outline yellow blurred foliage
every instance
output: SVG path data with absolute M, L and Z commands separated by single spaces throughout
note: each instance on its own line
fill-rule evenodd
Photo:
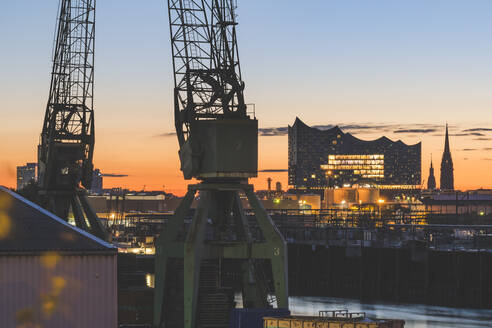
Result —
M 43 296 L 41 306 L 42 304 L 42 309 L 43 313 L 46 317 L 50 317 L 54 312 L 56 309 L 57 297 L 51 294 L 50 294 Z
M 36 323 L 35 317 L 36 317 L 34 309 L 30 308 L 26 308 L 18 311 L 17 310 L 16 317 L 16 321 L 17 323 L 16 328 L 41 328 L 42 326 Z
M 7 213 L 4 212 L 0 210 L 0 240 L 3 239 L 7 238 L 10 233 L 12 226 L 11 220 Z
M 0 211 L 4 211 L 8 210 L 11 206 L 12 200 L 6 193 L 0 193 Z
M 60 255 L 54 252 L 48 252 L 44 254 L 43 254 L 41 258 L 41 263 L 46 267 L 51 269 L 55 267 L 61 258 Z
M 74 233 L 66 232 L 62 232 L 60 235 L 60 236 L 63 240 L 72 242 L 75 241 L 75 235 Z
M 67 283 L 65 279 L 63 277 L 59 276 L 56 276 L 52 278 L 53 293 L 57 295 L 59 295 L 62 290 L 63 290 Z

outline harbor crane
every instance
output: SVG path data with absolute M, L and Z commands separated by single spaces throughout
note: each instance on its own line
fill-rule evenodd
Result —
M 74 220 L 75 225 L 101 238 L 106 239 L 105 229 L 89 204 L 86 195 L 91 186 L 93 171 L 93 156 L 95 139 L 93 102 L 94 80 L 95 5 L 96 0 L 60 0 L 59 16 L 55 40 L 50 90 L 38 151 L 38 173 L 41 199 L 44 207 L 66 221 Z
M 174 74 L 174 116 L 182 171 L 185 179 L 198 179 L 199 183 L 189 185 L 186 195 L 156 241 L 156 254 L 154 308 L 154 327 L 228 327 L 230 310 L 234 307 L 234 291 L 224 286 L 221 275 L 223 262 L 233 260 L 241 277 L 243 307 L 248 308 L 267 308 L 275 304 L 280 308 L 288 308 L 287 269 L 287 249 L 285 241 L 258 199 L 247 179 L 258 176 L 258 122 L 254 112 L 248 110 L 244 96 L 245 85 L 242 81 L 236 31 L 237 21 L 235 0 L 168 0 L 168 7 Z M 246 215 L 242 203 L 248 203 L 254 215 Z M 198 194 L 196 211 L 190 208 Z

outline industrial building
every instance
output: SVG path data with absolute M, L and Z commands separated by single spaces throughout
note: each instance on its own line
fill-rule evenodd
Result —
M 18 166 L 17 169 L 17 190 L 20 190 L 24 188 L 29 182 L 37 180 L 36 179 L 36 173 L 37 163 L 28 163 L 24 166 Z
M 433 213 L 459 215 L 465 215 L 468 217 L 472 217 L 475 215 L 482 217 L 492 216 L 492 190 L 482 190 L 484 189 L 464 192 L 456 191 L 435 192 L 426 194 L 424 194 L 421 200 L 425 206 L 425 210 Z
M 4 187 L 0 187 L 0 328 L 26 327 L 75 328 L 100 327 L 117 328 L 117 248 L 68 223 Z
M 358 205 L 367 204 L 377 204 L 384 200 L 380 196 L 380 190 L 376 188 L 366 188 L 355 185 L 355 186 L 343 188 L 336 188 L 325 189 L 324 196 L 324 207 L 328 208 L 332 206 L 340 206 L 342 207 L 347 206 L 347 207 L 354 204 Z
M 95 169 L 92 174 L 92 183 L 90 191 L 90 193 L 94 195 L 98 195 L 102 194 L 103 190 L 103 176 L 100 170 L 101 169 Z
M 370 141 L 361 140 L 348 133 L 344 133 L 339 127 L 323 130 L 308 126 L 297 117 L 294 124 L 288 128 L 288 161 L 289 185 L 298 190 L 309 190 L 324 189 L 330 187 L 340 187 L 357 184 L 369 184 L 382 189 L 399 189 L 404 190 L 420 188 L 421 180 L 421 142 L 414 145 L 407 145 L 400 140 L 395 142 L 385 137 Z

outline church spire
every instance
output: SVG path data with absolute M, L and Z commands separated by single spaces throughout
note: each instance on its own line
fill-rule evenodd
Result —
M 445 143 L 442 160 L 441 165 L 441 176 L 440 184 L 441 182 L 440 188 L 443 190 L 454 190 L 454 171 L 449 142 L 448 124 L 446 124 L 446 128 Z
M 436 182 L 434 174 L 434 170 L 432 158 L 432 153 L 431 155 L 431 160 L 429 173 L 429 177 L 427 183 L 427 189 L 430 190 L 435 190 L 436 188 Z
M 450 153 L 449 138 L 448 128 L 448 124 L 446 122 L 446 129 L 445 138 L 445 142 L 444 153 Z

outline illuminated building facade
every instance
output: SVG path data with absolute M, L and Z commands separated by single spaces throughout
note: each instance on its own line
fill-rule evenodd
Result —
M 20 190 L 26 186 L 32 181 L 36 181 L 36 173 L 37 163 L 28 163 L 24 166 L 18 166 L 17 169 L 17 190 Z
M 384 154 L 368 154 L 346 155 L 348 154 L 340 155 L 330 155 L 328 157 L 328 165 L 321 165 L 322 169 L 326 170 L 329 175 L 335 174 L 336 175 L 348 174 L 356 178 L 370 179 L 376 181 L 382 181 L 384 178 Z
M 416 189 L 420 187 L 421 181 L 421 143 L 413 145 L 407 145 L 401 141 L 394 142 L 385 137 L 370 141 L 360 140 L 349 133 L 345 133 L 338 127 L 322 130 L 308 126 L 297 117 L 295 123 L 288 128 L 289 140 L 289 185 L 298 190 L 310 190 L 323 189 L 327 187 L 341 187 L 345 185 L 364 184 L 376 185 L 382 189 Z

